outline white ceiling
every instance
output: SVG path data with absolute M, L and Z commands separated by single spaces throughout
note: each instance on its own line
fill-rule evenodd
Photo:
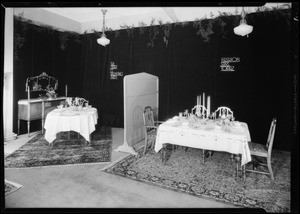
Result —
M 149 26 L 153 18 L 155 18 L 155 24 L 158 24 L 158 20 L 160 20 L 164 23 L 169 22 L 173 23 L 174 22 L 193 21 L 198 18 L 199 19 L 205 17 L 210 18 L 211 12 L 215 17 L 219 15 L 219 12 L 229 12 L 235 14 L 240 14 L 242 7 L 104 7 L 49 7 L 45 8 L 14 8 L 14 14 L 17 15 L 22 13 L 24 17 L 41 23 L 51 25 L 61 29 L 75 31 L 79 33 L 97 31 L 102 31 L 103 21 L 103 15 L 101 10 L 106 8 L 107 12 L 105 15 L 105 26 L 114 30 L 120 29 L 122 25 L 139 27 L 139 22 L 143 22 Z M 264 5 L 270 8 L 284 5 L 287 3 L 268 3 Z M 246 13 L 253 13 L 258 7 L 244 7 Z

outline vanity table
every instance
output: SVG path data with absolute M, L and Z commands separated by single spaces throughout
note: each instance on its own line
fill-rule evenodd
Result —
M 56 97 L 55 91 L 58 86 L 58 81 L 54 77 L 48 76 L 45 72 L 38 76 L 27 78 L 26 85 L 27 99 L 22 99 L 18 101 L 18 135 L 20 130 L 20 120 L 24 120 L 27 121 L 28 138 L 30 135 L 30 122 L 34 120 L 42 120 L 42 131 L 43 133 L 45 119 L 48 113 L 59 106 L 65 104 L 66 97 Z M 44 93 L 43 96 L 36 98 L 31 98 L 31 92 Z M 45 92 L 47 92 L 48 96 L 45 95 Z M 54 96 L 49 96 L 51 94 Z
M 42 131 L 43 133 L 44 125 L 44 121 L 48 113 L 53 110 L 57 108 L 57 106 L 62 105 L 65 103 L 66 97 L 58 97 L 54 99 L 27 99 L 19 100 L 18 103 L 18 133 L 19 135 L 20 124 L 20 120 L 24 120 L 28 122 L 27 123 L 28 136 L 29 138 L 30 128 L 30 122 L 34 120 L 38 120 L 41 119 L 42 123 Z

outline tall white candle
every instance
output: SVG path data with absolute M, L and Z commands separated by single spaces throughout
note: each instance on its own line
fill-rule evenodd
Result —
M 211 115 L 210 114 L 210 104 L 211 100 L 210 102 L 210 96 L 208 96 L 207 99 L 207 116 Z
M 199 95 L 199 105 L 201 105 L 201 95 Z
M 205 93 L 203 93 L 203 103 L 202 104 L 204 108 L 205 106 Z M 204 114 L 204 109 L 202 107 L 202 114 Z
M 67 97 L 67 85 L 66 83 L 65 90 L 65 97 Z
M 199 102 L 199 96 L 197 94 L 197 106 Z
M 27 89 L 28 95 L 28 99 L 30 99 L 30 89 L 28 85 Z

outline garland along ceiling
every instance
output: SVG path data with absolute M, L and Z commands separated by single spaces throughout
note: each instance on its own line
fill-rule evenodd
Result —
M 220 14 L 237 15 L 241 14 L 242 7 L 104 7 L 48 7 L 44 8 L 14 8 L 14 14 L 33 21 L 39 24 L 48 25 L 61 30 L 72 31 L 79 33 L 88 33 L 96 31 L 102 31 L 103 23 L 103 15 L 101 10 L 106 8 L 107 12 L 105 15 L 105 27 L 111 30 L 116 30 L 128 27 L 134 27 L 147 26 L 162 23 L 162 24 L 189 21 L 194 21 L 198 19 L 207 18 L 217 18 Z M 283 9 L 291 7 L 291 3 L 267 3 L 261 7 L 245 6 L 244 9 L 247 14 L 256 12 L 258 9 L 265 10 L 266 8 L 270 10 L 277 9 Z

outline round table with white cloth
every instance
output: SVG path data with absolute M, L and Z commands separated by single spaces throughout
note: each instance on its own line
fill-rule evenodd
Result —
M 56 109 L 48 113 L 46 118 L 44 127 L 46 130 L 45 135 L 45 139 L 51 144 L 56 138 L 56 134 L 60 132 L 73 131 L 80 133 L 84 137 L 87 142 L 90 142 L 90 135 L 95 129 L 95 125 L 97 124 L 98 114 L 97 109 L 92 107 L 86 107 L 80 108 L 71 106 L 73 107 Z

